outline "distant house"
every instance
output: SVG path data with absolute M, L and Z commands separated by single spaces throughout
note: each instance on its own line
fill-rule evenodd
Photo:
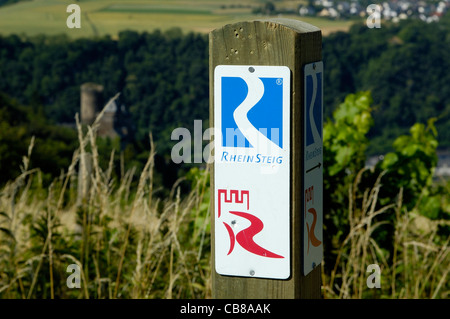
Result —
M 340 16 L 340 15 L 337 11 L 337 10 L 333 8 L 330 8 L 328 9 L 325 8 L 319 12 L 318 16 L 323 17 L 336 18 Z
M 316 13 L 316 11 L 314 7 L 310 6 L 300 6 L 299 11 L 299 15 L 302 16 L 314 16 Z

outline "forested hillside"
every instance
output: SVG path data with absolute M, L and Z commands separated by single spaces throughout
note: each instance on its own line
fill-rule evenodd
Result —
M 369 134 L 371 140 L 370 153 L 384 153 L 395 137 L 405 132 L 407 128 L 418 122 L 425 123 L 429 117 L 438 117 L 436 125 L 439 134 L 440 148 L 450 148 L 450 140 L 450 74 L 450 17 L 448 13 L 439 23 L 426 23 L 416 20 L 411 20 L 398 24 L 385 24 L 379 29 L 370 29 L 362 25 L 356 25 L 347 33 L 336 33 L 324 39 L 323 46 L 323 57 L 326 71 L 324 79 L 326 111 L 329 116 L 336 105 L 346 94 L 363 90 L 371 90 L 375 105 L 374 114 L 375 125 Z
M 150 131 L 158 147 L 157 168 L 162 173 L 172 164 L 170 160 L 170 150 L 173 145 L 170 136 L 173 129 L 177 127 L 193 127 L 193 119 L 208 119 L 208 52 L 206 36 L 193 34 L 183 35 L 178 29 L 163 34 L 159 32 L 139 34 L 135 32 L 122 32 L 118 41 L 107 38 L 70 41 L 65 37 L 41 37 L 23 41 L 18 36 L 0 37 L 0 91 L 16 99 L 18 104 L 28 105 L 22 109 L 30 113 L 27 118 L 33 118 L 35 112 L 40 112 L 50 125 L 75 122 L 75 114 L 80 112 L 80 85 L 86 82 L 95 82 L 104 85 L 105 100 L 120 92 L 121 102 L 127 106 L 132 115 L 134 125 L 129 130 L 134 133 L 133 143 L 126 145 L 125 156 L 128 164 L 142 167 L 148 155 L 148 138 Z M 21 157 L 29 142 L 30 134 L 20 140 L 5 131 L 0 131 L 0 144 L 9 145 L 8 152 L 15 154 L 13 163 L 10 156 L 0 155 L 0 169 L 8 167 L 13 175 L 18 173 L 20 167 L 12 165 L 21 161 Z M 103 154 L 107 162 L 110 148 L 105 145 Z M 9 104 L 3 103 L 0 108 L 10 109 Z M 29 125 L 25 122 L 19 122 L 25 129 Z M 53 165 L 52 174 L 60 166 Z M 8 119 L 0 117 L 0 123 Z M 55 160 L 51 156 L 47 161 L 51 162 Z M 174 182 L 169 178 L 168 185 Z M 9 180 L 5 177 L 1 181 Z
M 197 34 L 184 34 L 179 30 L 175 29 L 167 32 L 139 33 L 128 31 L 121 32 L 117 41 L 107 37 L 91 39 L 70 40 L 64 36 L 25 38 L 17 36 L 0 37 L 0 91 L 14 98 L 32 114 L 40 112 L 51 124 L 74 122 L 75 113 L 79 112 L 80 98 L 80 85 L 86 82 L 96 82 L 104 86 L 106 99 L 121 91 L 121 99 L 132 115 L 134 126 L 134 158 L 147 147 L 148 132 L 152 132 L 158 148 L 158 154 L 170 161 L 170 150 L 174 143 L 169 137 L 174 127 L 192 128 L 194 119 L 204 119 L 204 129 L 207 125 L 209 97 L 208 62 L 208 36 Z M 394 25 L 384 24 L 381 29 L 370 29 L 363 25 L 356 25 L 347 33 L 337 33 L 323 38 L 323 58 L 325 70 L 325 113 L 329 118 L 335 108 L 347 94 L 364 90 L 371 90 L 375 106 L 373 112 L 375 124 L 369 133 L 371 143 L 367 153 L 384 153 L 390 150 L 394 138 L 406 132 L 416 122 L 424 123 L 431 117 L 437 117 L 436 128 L 441 149 L 450 147 L 450 56 L 450 18 L 447 14 L 439 23 L 427 24 L 421 21 L 409 20 Z M 2 129 L 0 137 L 2 143 L 9 138 Z M 8 117 L 1 117 L 0 122 L 8 121 Z

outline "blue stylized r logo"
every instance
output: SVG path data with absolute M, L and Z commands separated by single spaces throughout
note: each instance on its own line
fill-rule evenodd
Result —
M 250 76 L 245 76 L 241 77 L 221 77 L 222 99 L 222 146 L 229 147 L 237 147 L 252 148 L 263 139 L 281 148 L 283 147 L 282 127 L 283 123 L 283 80 L 280 78 L 274 78 Z

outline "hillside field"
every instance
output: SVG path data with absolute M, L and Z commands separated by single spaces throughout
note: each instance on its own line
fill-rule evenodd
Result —
M 157 29 L 165 30 L 179 26 L 183 31 L 188 32 L 192 31 L 205 33 L 229 23 L 264 18 L 264 16 L 252 14 L 252 9 L 264 6 L 264 1 L 258 0 L 231 0 L 227 1 L 217 0 L 164 0 L 129 1 L 93 0 L 80 1 L 68 0 L 33 0 L 0 7 L 0 34 L 23 34 L 31 36 L 39 34 L 57 34 L 64 33 L 73 38 L 111 34 L 114 38 L 121 30 L 150 31 Z M 346 31 L 353 21 L 334 21 L 323 18 L 309 17 L 303 17 L 301 20 L 312 24 L 322 29 L 324 35 L 340 30 Z M 66 8 L 71 2 L 79 5 L 81 9 L 81 29 L 69 29 L 66 25 L 67 17 L 71 14 L 66 12 Z M 277 8 L 296 9 L 302 1 L 275 1 Z M 286 18 L 301 19 L 296 15 L 281 15 Z

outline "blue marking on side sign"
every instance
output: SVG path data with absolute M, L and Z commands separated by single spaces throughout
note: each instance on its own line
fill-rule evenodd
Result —
M 316 89 L 314 86 L 313 75 L 306 76 L 306 95 L 307 111 L 305 115 L 306 119 L 306 147 L 316 142 L 320 142 L 314 140 L 313 129 L 312 124 L 316 127 L 320 137 L 322 140 L 322 72 L 318 72 L 316 75 Z M 316 90 L 315 100 L 311 106 L 311 102 L 313 97 L 315 88 Z M 313 108 L 312 112 L 313 118 L 310 118 L 310 108 Z

